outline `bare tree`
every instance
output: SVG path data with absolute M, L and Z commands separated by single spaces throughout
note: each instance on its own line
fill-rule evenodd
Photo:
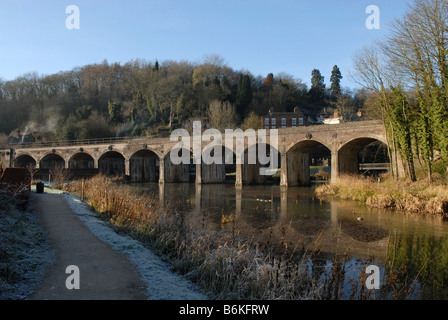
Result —
M 235 106 L 228 102 L 229 101 L 223 102 L 217 100 L 215 100 L 210 103 L 208 111 L 208 115 L 209 123 L 210 127 L 220 130 L 222 129 L 231 128 L 235 127 L 236 121 L 236 115 Z
M 36 166 L 32 164 L 28 164 L 26 167 L 26 168 L 28 171 L 30 175 L 30 179 L 31 183 L 34 181 L 34 175 L 37 173 L 38 169 L 36 169 Z

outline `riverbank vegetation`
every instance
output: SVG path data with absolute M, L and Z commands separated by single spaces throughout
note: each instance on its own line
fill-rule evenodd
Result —
M 364 202 L 367 206 L 375 208 L 387 208 L 410 213 L 431 214 L 435 214 L 444 215 L 448 214 L 448 189 L 445 183 L 440 179 L 434 180 L 430 183 L 426 180 L 422 179 L 416 182 L 406 179 L 397 180 L 387 176 L 373 178 L 354 175 L 342 175 L 335 181 L 330 184 L 322 185 L 316 188 L 315 192 L 318 197 L 330 197 Z
M 349 253 L 338 256 L 327 256 L 319 251 L 318 240 L 311 249 L 306 249 L 304 239 L 293 241 L 289 240 L 290 225 L 280 224 L 264 229 L 255 228 L 245 224 L 236 217 L 223 221 L 222 212 L 199 212 L 185 204 L 178 206 L 161 207 L 153 194 L 138 194 L 131 190 L 127 185 L 102 176 L 98 176 L 84 182 L 72 182 L 63 187 L 69 192 L 80 196 L 119 232 L 130 235 L 170 262 L 174 270 L 195 283 L 212 299 L 338 299 L 342 297 L 356 299 L 373 298 L 374 292 L 365 289 L 365 264 L 348 267 Z M 348 280 L 348 274 L 356 274 L 355 279 Z M 345 288 L 352 288 L 351 293 Z M 172 205 L 176 201 L 169 200 Z M 327 260 L 332 262 L 329 266 Z
M 420 238 L 390 234 L 387 254 L 383 262 L 376 261 L 374 257 L 358 260 L 351 257 L 349 249 L 337 255 L 321 252 L 319 246 L 319 230 L 314 241 L 294 236 L 295 232 L 288 223 L 279 222 L 267 228 L 256 227 L 242 220 L 232 213 L 224 213 L 218 209 L 201 211 L 186 203 L 177 204 L 171 198 L 162 207 L 156 194 L 138 192 L 122 181 L 100 176 L 82 182 L 76 181 L 60 186 L 67 191 L 80 197 L 96 211 L 99 217 L 105 220 L 119 233 L 129 235 L 169 262 L 173 270 L 195 283 L 210 299 L 234 299 L 238 300 L 277 299 L 285 300 L 302 299 L 324 300 L 331 299 L 394 299 L 447 298 L 446 286 L 448 273 L 444 272 L 448 255 L 446 250 L 437 250 L 448 245 L 447 239 Z M 368 290 L 366 286 L 366 266 L 377 263 L 384 270 L 380 290 Z M 360 191 L 367 187 L 357 181 Z M 441 191 L 428 189 L 428 194 Z

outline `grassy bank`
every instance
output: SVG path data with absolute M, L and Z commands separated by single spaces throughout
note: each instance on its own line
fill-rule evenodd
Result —
M 445 183 L 439 178 L 431 184 L 424 180 L 420 180 L 416 182 L 412 182 L 408 180 L 394 180 L 389 177 L 385 176 L 379 180 L 376 178 L 370 178 L 359 176 L 344 175 L 340 177 L 333 183 L 320 186 L 315 191 L 318 196 L 323 197 L 330 197 L 348 200 L 363 201 L 368 207 L 381 208 L 389 208 L 406 212 L 426 214 L 448 214 L 448 189 Z
M 234 218 L 221 224 L 215 222 L 211 216 L 186 207 L 182 210 L 158 207 L 158 200 L 151 194 L 135 194 L 125 185 L 100 176 L 85 182 L 84 193 L 80 182 L 72 182 L 64 188 L 71 193 L 79 196 L 84 195 L 85 201 L 93 207 L 103 219 L 107 219 L 118 232 L 128 234 L 165 259 L 173 266 L 173 270 L 183 275 L 198 285 L 212 299 L 337 299 L 343 296 L 347 256 L 333 258 L 331 266 L 316 276 L 316 267 L 311 273 L 309 264 L 319 256 L 317 245 L 315 251 L 305 251 L 299 242 L 287 242 L 288 225 L 279 225 L 265 230 L 253 229 Z M 369 298 L 371 293 L 365 290 L 365 284 L 361 277 L 349 285 L 353 290 L 351 297 L 355 299 Z
M 26 206 L 23 201 L 23 197 L 17 197 L 4 189 L 0 188 L 0 300 L 20 300 L 28 298 L 35 288 L 42 281 L 44 273 L 52 258 L 52 254 L 47 242 L 46 235 L 39 225 L 38 220 L 36 215 L 26 211 Z

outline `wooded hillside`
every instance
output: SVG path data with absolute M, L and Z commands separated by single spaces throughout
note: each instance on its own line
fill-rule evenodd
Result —
M 362 90 L 354 93 L 340 87 L 341 74 L 336 65 L 331 78 L 331 85 L 327 90 L 323 77 L 317 69 L 310 71 L 312 87 L 308 88 L 302 81 L 286 73 L 270 74 L 266 76 L 254 76 L 248 71 L 235 70 L 225 64 L 219 55 L 206 56 L 201 64 L 184 61 L 155 61 L 135 60 L 122 64 L 105 62 L 80 67 L 50 75 L 26 74 L 11 81 L 0 81 L 0 142 L 18 127 L 22 133 L 33 131 L 41 141 L 88 139 L 102 137 L 156 135 L 161 131 L 168 131 L 180 127 L 188 128 L 194 119 L 200 119 L 216 128 L 237 126 L 257 128 L 260 124 L 260 116 L 266 115 L 270 107 L 278 111 L 292 111 L 296 106 L 311 116 L 316 114 L 339 106 L 354 112 L 362 107 L 367 97 L 366 92 Z

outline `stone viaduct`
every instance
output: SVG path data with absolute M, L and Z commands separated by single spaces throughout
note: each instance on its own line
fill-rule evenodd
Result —
M 262 139 L 259 133 L 255 139 L 244 139 L 244 149 L 238 149 L 237 139 L 231 139 L 232 145 L 223 142 L 227 136 L 222 133 L 222 138 L 217 139 L 206 131 L 200 135 L 200 151 L 193 150 L 195 135 L 187 136 L 174 141 L 168 137 L 161 138 L 109 139 L 70 142 L 46 143 L 5 147 L 0 149 L 0 160 L 3 166 L 20 167 L 34 166 L 42 173 L 58 168 L 79 172 L 101 173 L 111 175 L 125 176 L 133 182 L 150 182 L 169 183 L 194 181 L 199 184 L 222 183 L 226 181 L 226 173 L 233 172 L 236 186 L 248 184 L 262 184 L 266 178 L 259 170 L 263 165 L 257 157 L 256 163 L 249 161 L 248 153 L 263 148 L 266 155 L 270 155 L 270 150 L 278 150 L 278 163 L 281 186 L 297 186 L 310 184 L 309 156 L 313 149 L 324 146 L 331 155 L 331 180 L 337 179 L 340 173 L 359 173 L 358 153 L 368 144 L 379 141 L 387 145 L 386 133 L 381 122 L 375 121 L 362 121 L 333 125 L 320 125 L 292 128 L 278 129 L 278 136 L 272 134 L 267 130 L 266 139 Z M 216 148 L 222 148 L 223 164 L 194 163 L 196 159 L 206 153 L 215 157 Z M 177 152 L 179 156 L 189 155 L 190 163 L 174 164 L 170 157 L 170 152 Z M 232 152 L 226 152 L 233 146 Z M 237 150 L 243 150 L 243 154 Z

